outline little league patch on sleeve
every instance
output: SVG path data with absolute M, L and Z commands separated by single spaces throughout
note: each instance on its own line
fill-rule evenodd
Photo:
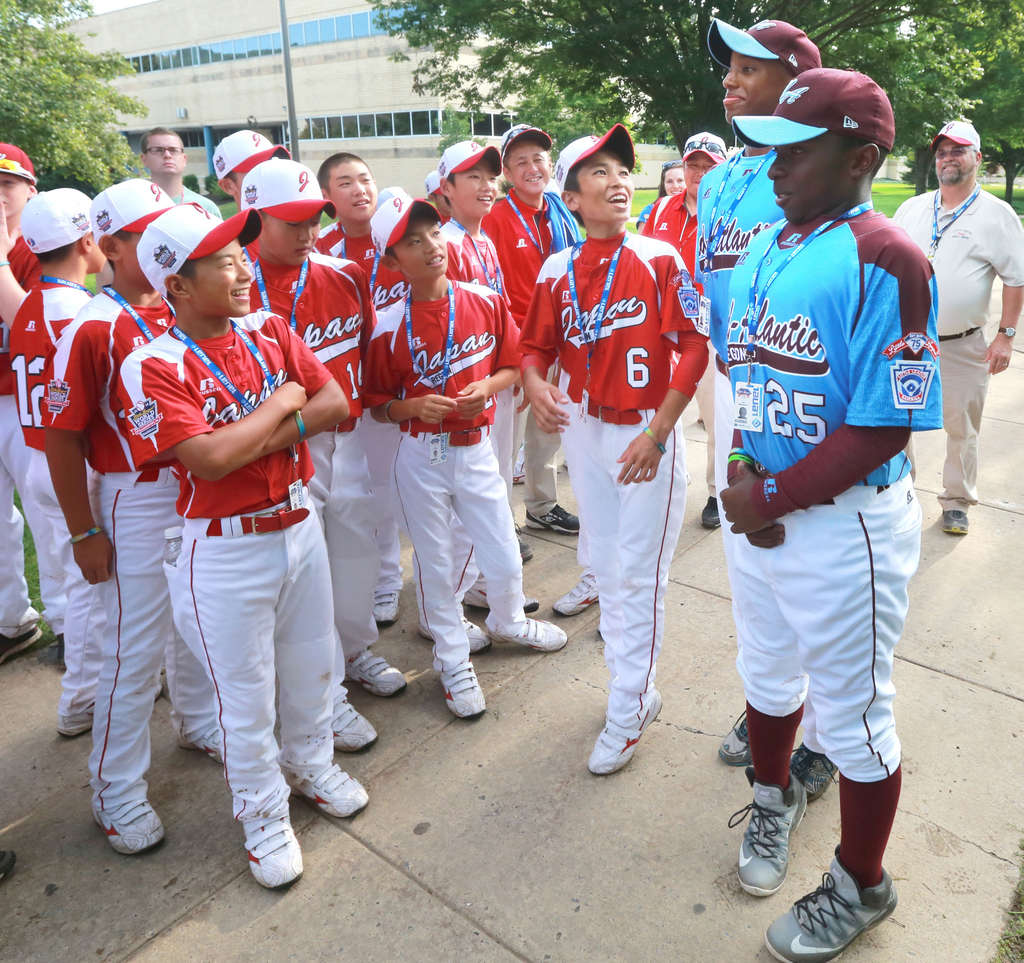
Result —
M 54 379 L 49 382 L 47 389 L 46 398 L 47 407 L 51 415 L 55 415 L 59 414 L 67 407 L 69 402 L 70 386 L 62 380 L 58 379 Z
M 924 349 L 934 357 L 938 357 L 940 350 L 935 341 L 922 332 L 910 332 L 883 349 L 884 356 L 891 360 L 895 355 L 904 350 L 909 350 L 914 353 L 921 353 Z
M 929 361 L 919 362 L 891 362 L 890 367 L 890 376 L 894 406 L 898 409 L 923 409 L 926 405 L 927 399 L 935 373 L 934 363 Z
M 159 413 L 157 403 L 154 399 L 146 398 L 136 404 L 128 411 L 126 416 L 131 428 L 132 433 L 137 435 L 144 439 L 149 439 L 156 434 L 163 416 Z

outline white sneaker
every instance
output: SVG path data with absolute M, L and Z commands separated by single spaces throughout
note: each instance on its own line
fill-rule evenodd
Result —
M 470 718 L 482 714 L 486 709 L 485 698 L 476 676 L 472 663 L 467 661 L 450 672 L 441 671 L 441 683 L 445 692 L 446 705 L 453 714 L 461 718 Z
M 513 485 L 520 485 L 525 483 L 525 447 L 521 445 L 514 463 L 513 474 Z
M 581 613 L 591 606 L 599 601 L 596 576 L 589 568 L 583 574 L 578 582 L 571 590 L 556 601 L 552 606 L 555 612 L 564 616 L 573 616 Z
M 382 697 L 393 696 L 405 688 L 407 683 L 402 672 L 367 648 L 356 656 L 346 661 L 346 679 L 356 682 L 371 694 Z
M 474 586 L 467 590 L 463 599 L 463 604 L 474 608 L 485 609 L 489 610 L 490 607 L 482 579 L 478 579 Z M 535 612 L 539 609 L 539 599 L 523 595 L 523 611 L 528 614 Z
M 368 794 L 361 784 L 342 770 L 336 764 L 332 764 L 314 779 L 307 779 L 285 772 L 285 778 L 293 791 L 302 795 L 314 803 L 320 810 L 328 815 L 341 818 L 349 817 L 364 809 L 368 802 Z
M 245 825 L 246 850 L 248 854 L 249 868 L 256 881 L 266 888 L 275 889 L 287 887 L 297 880 L 303 873 L 302 854 L 288 817 L 284 816 L 264 823 L 248 820 Z
M 64 737 L 72 738 L 92 730 L 95 707 L 91 706 L 81 713 L 60 714 L 58 717 L 57 732 Z
M 374 619 L 378 625 L 391 625 L 398 619 L 399 601 L 399 592 L 387 592 L 374 598 L 373 613 Z
M 462 620 L 469 642 L 469 650 L 472 655 L 490 648 L 491 642 L 484 630 L 463 615 Z M 420 621 L 418 630 L 421 637 L 429 641 L 434 642 L 433 633 Z
M 219 727 L 215 727 L 191 740 L 179 736 L 178 743 L 180 748 L 199 751 L 205 754 L 215 762 L 222 763 L 222 757 L 223 735 Z
M 488 634 L 492 641 L 517 643 L 539 651 L 551 652 L 559 650 L 567 644 L 567 634 L 560 628 L 552 623 L 543 620 L 527 619 L 523 623 L 510 629 L 493 631 L 488 628 Z
M 152 848 L 162 841 L 165 835 L 163 824 L 147 800 L 143 799 L 125 803 L 113 810 L 102 810 L 93 803 L 93 811 L 94 819 L 106 835 L 109 843 L 116 852 L 127 855 L 137 854 Z
M 595 775 L 609 774 L 623 768 L 631 759 L 641 736 L 646 729 L 658 716 L 662 707 L 662 698 L 658 689 L 652 689 L 649 697 L 647 713 L 643 722 L 638 728 L 625 728 L 606 720 L 605 726 L 597 740 L 588 762 L 588 768 Z
M 366 748 L 375 742 L 378 735 L 373 725 L 346 700 L 334 705 L 334 717 L 331 724 L 333 733 L 335 749 L 344 752 L 354 752 Z

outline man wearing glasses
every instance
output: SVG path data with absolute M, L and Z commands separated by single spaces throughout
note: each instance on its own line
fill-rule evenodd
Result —
M 198 204 L 213 217 L 221 219 L 220 211 L 212 201 L 184 186 L 183 177 L 186 164 L 186 156 L 181 137 L 175 132 L 163 127 L 155 127 L 143 135 L 141 145 L 141 163 L 150 173 L 151 180 L 164 190 L 176 204 L 189 203 Z
M 942 530 L 951 535 L 968 534 L 967 508 L 977 503 L 978 440 L 989 378 L 1009 368 L 1017 324 L 1024 301 L 1024 228 L 1011 207 L 980 188 L 976 178 L 982 159 L 980 136 L 971 123 L 954 121 L 944 125 L 932 142 L 939 189 L 906 200 L 893 216 L 931 260 L 938 287 L 938 322 L 944 427 L 947 437 L 942 493 L 937 497 L 942 509 Z M 989 343 L 985 336 L 994 276 L 999 275 L 1004 285 L 998 331 Z

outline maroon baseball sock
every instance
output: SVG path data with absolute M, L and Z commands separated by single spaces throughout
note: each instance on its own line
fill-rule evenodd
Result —
M 841 841 L 838 856 L 843 865 L 862 887 L 873 887 L 881 881 L 883 857 L 895 815 L 901 788 L 902 774 L 900 767 L 884 780 L 868 783 L 853 781 L 840 774 Z
M 763 784 L 777 785 L 784 789 L 788 788 L 790 773 L 790 759 L 794 746 L 795 738 L 803 713 L 803 706 L 785 717 L 774 717 L 760 712 L 747 703 L 747 728 L 756 780 Z

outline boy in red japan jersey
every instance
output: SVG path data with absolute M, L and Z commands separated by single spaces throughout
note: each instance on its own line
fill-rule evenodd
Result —
M 686 482 L 683 438 L 676 424 L 708 362 L 705 340 L 694 328 L 698 307 L 695 290 L 678 254 L 669 245 L 625 233 L 633 192 L 634 147 L 625 127 L 616 124 L 605 136 L 580 138 L 563 149 L 554 174 L 569 208 L 580 217 L 588 233 L 588 241 L 548 258 L 539 277 L 520 344 L 524 382 L 539 425 L 547 431 L 565 431 L 564 444 L 584 528 L 588 531 L 601 601 L 601 631 L 611 677 L 606 722 L 588 762 L 593 774 L 607 774 L 627 764 L 642 733 L 657 716 L 663 702 L 655 684 L 656 662 L 662 638 L 668 571 L 682 522 Z M 555 359 L 562 364 L 562 391 L 545 380 Z M 670 358 L 677 351 L 680 358 L 673 374 Z
M 264 135 L 252 130 L 244 129 L 232 133 L 218 143 L 214 152 L 213 162 L 219 186 L 241 207 L 241 188 L 245 175 L 257 165 L 272 158 L 289 159 L 291 155 L 286 147 L 272 144 Z
M 114 283 L 87 302 L 59 338 L 46 394 L 45 448 L 54 488 L 72 539 L 74 558 L 87 582 L 99 586 L 107 619 L 93 725 L 93 746 L 89 761 L 93 814 L 115 851 L 130 855 L 156 845 L 164 836 L 163 824 L 148 802 L 145 776 L 150 760 L 149 722 L 158 688 L 161 661 L 165 659 L 178 743 L 217 757 L 220 741 L 212 690 L 203 669 L 174 631 L 167 583 L 161 565 L 165 529 L 177 524 L 174 501 L 177 486 L 168 466 L 139 467 L 129 451 L 122 406 L 112 394 L 119 367 L 128 353 L 168 327 L 171 311 L 140 270 L 135 250 L 143 228 L 156 216 L 175 205 L 157 185 L 137 178 L 116 184 L 97 195 L 90 208 L 90 222 L 99 247 L 113 267 Z
M 311 169 L 291 160 L 273 159 L 257 166 L 246 176 L 243 186 L 243 209 L 257 209 L 262 221 L 259 257 L 250 258 L 253 271 L 252 302 L 289 320 L 295 333 L 309 346 L 342 387 L 348 402 L 349 416 L 332 430 L 319 433 L 308 443 L 315 470 L 309 489 L 325 530 L 334 594 L 334 617 L 339 639 L 333 728 L 337 747 L 349 751 L 364 748 L 377 737 L 373 727 L 349 704 L 343 683 L 346 676 L 377 696 L 392 696 L 406 686 L 403 674 L 369 649 L 379 636 L 372 612 L 377 573 L 373 497 L 365 453 L 354 435 L 362 409 L 362 353 L 374 320 L 368 280 L 356 263 L 320 255 L 313 251 L 322 212 L 334 209 L 322 197 Z
M 489 288 L 447 280 L 447 249 L 436 210 L 428 203 L 397 194 L 375 213 L 372 224 L 375 243 L 392 267 L 401 270 L 411 284 L 407 300 L 381 312 L 367 355 L 367 404 L 374 406 L 374 418 L 400 424 L 403 432 L 394 464 L 394 481 L 403 522 L 419 557 L 417 591 L 425 627 L 434 640 L 434 666 L 440 673 L 448 708 L 458 717 L 478 716 L 487 707 L 470 658 L 470 645 L 456 598 L 453 570 L 451 521 L 454 513 L 474 545 L 480 569 L 488 581 L 490 607 L 486 632 L 491 639 L 514 642 L 548 652 L 565 646 L 566 634 L 549 623 L 526 619 L 523 609 L 522 570 L 511 512 L 488 435 L 493 414 L 492 396 L 517 378 L 516 330 L 503 300 Z
M 180 482 L 178 509 L 184 520 L 180 552 L 168 551 L 165 564 L 177 625 L 213 681 L 223 732 L 222 752 L 226 779 L 245 835 L 249 868 L 260 885 L 272 888 L 288 885 L 302 874 L 302 857 L 289 820 L 288 796 L 295 790 L 331 816 L 348 816 L 366 806 L 366 791 L 333 763 L 332 696 L 336 644 L 326 543 L 318 519 L 310 510 L 306 485 L 314 473 L 305 436 L 333 428 L 349 414 L 342 388 L 284 319 L 264 310 L 249 313 L 252 277 L 243 248 L 260 233 L 260 215 L 249 209 L 220 224 L 195 205 L 169 211 L 148 227 L 139 243 L 139 259 L 152 285 L 165 292 L 177 311 L 173 328 L 132 354 L 121 368 L 120 393 L 127 412 L 131 448 L 140 461 L 173 457 Z M 281 725 L 280 750 L 273 730 L 279 714 Z M 279 710 L 275 712 L 275 688 L 279 685 Z
M 44 452 L 44 391 L 50 378 L 57 337 L 92 296 L 83 281 L 103 267 L 107 260 L 93 239 L 89 223 L 90 198 L 75 189 L 59 189 L 38 194 L 28 202 L 22 216 L 23 237 L 40 262 L 42 275 L 23 300 L 11 326 L 11 355 L 19 413 L 29 468 L 19 489 L 33 532 L 38 557 L 41 595 L 46 602 L 47 617 L 62 646 L 65 665 L 58 711 L 58 733 L 71 738 L 92 729 L 96 685 L 101 662 L 101 642 L 105 629 L 102 600 L 95 588 L 85 581 L 75 562 L 69 532 L 54 491 Z M 65 616 L 55 623 L 49 599 L 55 591 L 65 598 Z
M 30 197 L 36 193 L 34 168 L 26 153 L 14 145 L 0 142 L 0 558 L 7 560 L 0 573 L 0 663 L 35 643 L 41 635 L 38 625 L 39 614 L 31 604 L 24 575 L 23 520 L 14 503 L 14 492 L 28 463 L 21 437 L 14 395 L 14 383 L 8 350 L 9 326 L 27 289 L 37 280 L 40 271 L 37 259 L 20 234 L 21 214 Z

